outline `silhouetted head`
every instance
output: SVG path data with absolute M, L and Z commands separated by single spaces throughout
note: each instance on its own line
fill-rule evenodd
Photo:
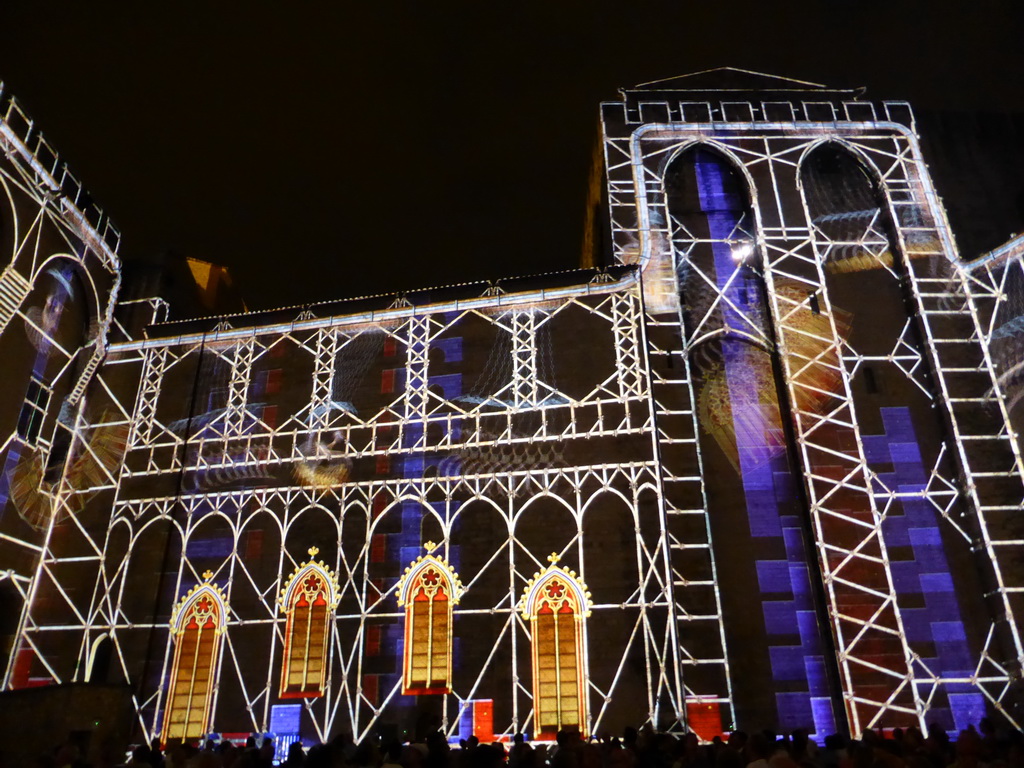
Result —
M 396 739 L 389 741 L 386 748 L 386 755 L 388 760 L 395 763 L 399 762 L 402 754 L 402 743 Z

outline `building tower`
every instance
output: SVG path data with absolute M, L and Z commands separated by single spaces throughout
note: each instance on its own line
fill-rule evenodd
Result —
M 25 655 L 12 655 L 19 626 L 28 620 L 26 609 L 42 581 L 56 578 L 52 563 L 40 557 L 54 531 L 54 525 L 75 513 L 77 502 L 69 484 L 85 474 L 95 483 L 106 473 L 101 465 L 71 450 L 80 426 L 79 411 L 88 382 L 103 360 L 120 280 L 119 234 L 12 96 L 0 82 L 0 279 L 0 357 L 3 361 L 0 406 L 0 661 L 13 684 L 30 685 Z
M 640 86 L 602 110 L 614 260 L 642 266 L 655 414 L 664 446 L 661 456 L 667 521 L 707 520 L 711 541 L 681 532 L 672 545 L 682 654 L 703 673 L 688 675 L 687 696 L 731 707 L 740 723 L 775 709 L 781 727 L 812 722 L 820 734 L 845 717 L 852 731 L 935 720 L 958 730 L 989 708 L 1017 710 L 1012 687 L 1021 659 L 1017 604 L 1021 575 L 1012 553 L 1020 536 L 1015 521 L 1022 499 L 1020 446 L 1007 413 L 1016 401 L 985 343 L 996 324 L 988 305 L 1000 295 L 999 280 L 977 278 L 977 266 L 960 263 L 916 141 L 914 119 L 906 103 L 864 103 L 857 93 L 729 69 Z M 721 625 L 726 651 L 714 642 L 714 625 Z M 700 562 L 693 554 L 710 545 L 711 556 Z
M 45 437 L 37 462 L 48 504 L 37 534 L 4 533 L 33 555 L 32 566 L 9 578 L 26 600 L 5 688 L 104 680 L 127 682 L 139 735 L 169 739 L 270 732 L 284 741 L 430 728 L 484 738 L 524 731 L 547 740 L 563 727 L 589 734 L 648 722 L 709 737 L 730 728 L 806 727 L 815 734 L 936 722 L 951 731 L 992 713 L 1019 725 L 1021 565 L 1016 561 L 1024 471 L 1018 439 L 1023 240 L 969 264 L 960 260 L 917 144 L 913 114 L 904 102 L 864 102 L 858 93 L 733 69 L 637 86 L 601 108 L 603 165 L 595 174 L 589 262 L 578 271 L 205 319 L 94 323 L 96 351 L 62 403 L 18 394 L 7 450 Z M 37 508 L 23 481 L 3 507 L 4 519 L 30 523 Z M 31 311 L 12 305 L 0 344 L 39 325 Z M 6 469 L 11 484 L 28 471 Z

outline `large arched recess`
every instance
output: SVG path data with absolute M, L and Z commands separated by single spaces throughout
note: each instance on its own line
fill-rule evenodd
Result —
M 745 340 L 723 335 L 699 345 L 690 352 L 698 414 L 698 440 L 702 455 L 708 513 L 717 556 L 716 566 L 739 723 L 752 723 L 772 713 L 771 719 L 787 728 L 814 725 L 817 733 L 834 725 L 825 706 L 814 702 L 831 697 L 826 619 L 815 597 L 813 551 L 806 546 L 806 516 L 785 428 L 771 353 Z M 713 610 L 713 605 L 690 605 L 685 599 L 682 604 L 694 614 Z
M 910 259 L 927 258 L 936 249 L 920 239 L 929 235 L 910 230 L 901 243 L 883 186 L 869 160 L 854 148 L 834 140 L 818 144 L 802 157 L 799 172 L 800 184 L 823 274 L 826 300 L 846 339 L 841 354 L 850 383 L 866 461 L 877 478 L 876 504 L 885 514 L 883 529 L 891 575 L 908 643 L 935 676 L 969 677 L 993 619 L 984 611 L 965 610 L 977 594 L 984 594 L 967 540 L 939 515 L 938 507 L 947 507 L 953 520 L 963 520 L 964 503 L 955 489 L 959 479 L 954 447 L 938 406 L 938 390 L 930 375 L 930 362 L 909 293 Z M 927 718 L 952 731 L 984 713 L 983 694 L 960 691 L 950 699 L 942 688 L 932 699 Z M 940 492 L 929 499 L 921 495 L 926 489 Z
M 59 254 L 49 257 L 32 278 L 32 288 L 20 306 L 20 315 L 15 315 L 4 330 L 0 344 L 6 375 L 0 385 L 0 428 L 4 436 L 17 428 L 24 442 L 34 446 L 39 438 L 50 438 L 60 406 L 71 390 L 91 351 L 83 348 L 92 339 L 98 318 L 95 288 L 76 257 L 66 254 Z M 25 403 L 27 399 L 49 408 L 46 418 L 26 434 Z M 49 393 L 43 401 L 39 400 L 38 385 L 42 385 Z
M 830 702 L 835 700 L 826 615 L 817 596 L 817 569 L 809 539 L 808 517 L 796 457 L 785 390 L 780 387 L 781 375 L 749 178 L 735 160 L 712 146 L 696 145 L 679 154 L 666 169 L 665 186 L 685 337 L 698 421 L 698 438 L 732 680 L 736 716 L 740 727 L 752 727 L 770 721 L 784 727 L 811 727 L 818 733 L 829 733 L 836 725 Z M 707 593 L 683 588 L 677 601 L 685 612 L 705 615 L 715 609 Z M 774 281 L 774 290 L 788 290 Z
M 462 699 L 480 698 L 487 691 L 486 698 L 493 698 L 493 723 L 503 725 L 512 721 L 512 701 L 515 689 L 512 662 L 512 638 L 515 620 L 507 611 L 515 593 L 510 572 L 511 543 L 508 519 L 500 504 L 489 497 L 476 497 L 461 504 L 452 520 L 448 560 L 455 568 L 465 590 L 455 610 L 454 627 L 453 692 Z
M 590 714 L 595 732 L 603 728 L 614 731 L 633 721 L 652 697 L 647 685 L 644 629 L 646 613 L 640 606 L 645 601 L 640 569 L 641 558 L 636 513 L 631 503 L 620 492 L 605 488 L 591 496 L 584 505 L 581 522 L 582 579 L 592 596 L 589 625 L 597 630 L 590 637 L 600 637 L 600 642 L 592 643 L 588 651 L 588 679 L 609 697 L 605 702 L 596 701 Z
M 708 144 L 694 144 L 676 155 L 665 169 L 664 185 L 685 334 L 690 342 L 726 327 L 739 334 L 768 341 L 768 323 L 760 273 L 756 215 L 751 204 L 750 182 L 740 166 L 721 149 Z

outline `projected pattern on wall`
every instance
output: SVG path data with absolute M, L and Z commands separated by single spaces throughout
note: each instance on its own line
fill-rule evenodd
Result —
M 504 732 L 532 728 L 534 716 L 531 676 L 532 628 L 515 608 L 525 588 L 553 550 L 595 588 L 590 615 L 604 617 L 601 648 L 590 650 L 591 673 L 581 691 L 588 733 L 610 718 L 632 719 L 639 702 L 650 718 L 674 720 L 685 704 L 675 676 L 665 579 L 665 539 L 659 528 L 657 481 L 637 327 L 639 296 L 595 283 L 558 300 L 522 302 L 519 307 L 426 313 L 403 307 L 346 328 L 320 327 L 231 338 L 119 345 L 98 380 L 130 366 L 140 372 L 129 445 L 117 484 L 114 515 L 101 546 L 107 566 L 95 600 L 79 609 L 94 619 L 78 629 L 39 626 L 26 633 L 40 646 L 113 642 L 115 661 L 126 679 L 146 678 L 137 699 L 141 722 L 150 734 L 159 734 L 173 654 L 145 665 L 145 647 L 170 643 L 170 608 L 209 571 L 231 609 L 225 625 L 219 684 L 209 703 L 209 723 L 247 713 L 233 728 L 261 728 L 278 698 L 287 621 L 277 602 L 287 575 L 303 564 L 311 546 L 339 580 L 338 608 L 332 613 L 323 696 L 303 698 L 305 728 L 323 738 L 338 726 L 363 735 L 385 711 L 394 719 L 436 701 L 438 715 L 454 735 L 469 700 L 493 698 L 496 722 Z M 403 651 L 406 611 L 397 601 L 400 575 L 433 541 L 465 585 L 460 602 L 453 606 L 451 694 L 403 696 Z M 597 352 L 581 350 L 588 363 L 552 361 L 545 346 L 575 338 L 583 330 L 601 342 Z M 74 678 L 77 662 L 39 654 L 33 662 L 54 680 Z M 156 611 L 132 596 L 158 593 Z M 179 393 L 195 390 L 192 414 Z M 153 552 L 165 553 L 160 571 L 152 571 Z M 485 353 L 462 359 L 467 344 Z
M 832 625 L 836 675 L 852 729 L 920 722 L 930 713 L 952 730 L 977 713 L 979 702 L 1009 711 L 1017 705 L 1010 681 L 1021 666 L 1022 650 L 1017 623 L 1022 577 L 1008 552 L 1020 536 L 1009 512 L 1024 496 L 1019 448 L 1003 427 L 1006 395 L 985 350 L 970 340 L 981 338 L 980 287 L 952 258 L 954 251 L 912 132 L 895 127 L 911 119 L 906 104 L 814 99 L 828 91 L 805 83 L 779 85 L 804 93 L 805 102 L 775 93 L 764 101 L 734 101 L 682 79 L 626 92 L 624 103 L 604 106 L 605 147 L 614 258 L 625 264 L 643 264 L 653 372 L 690 365 L 677 379 L 699 406 L 703 398 L 712 404 L 698 429 L 763 432 L 770 446 L 777 438 L 761 425 L 751 431 L 748 420 L 729 422 L 725 402 L 741 393 L 728 381 L 729 336 L 778 354 L 780 401 L 792 416 L 791 448 L 807 481 L 804 515 L 788 518 L 812 543 Z M 683 281 L 697 280 L 699 265 L 689 266 L 692 242 L 672 209 L 671 163 L 698 147 L 725 159 L 750 189 L 753 217 L 728 234 L 721 234 L 737 263 L 753 256 L 763 277 L 766 313 L 773 337 L 763 341 L 756 312 L 740 317 L 749 276 L 739 268 L 728 285 L 705 272 L 699 293 L 677 283 L 676 266 Z M 833 143 L 883 189 L 877 201 L 816 211 L 814 181 L 805 175 L 825 141 Z M 909 481 L 905 466 L 893 476 L 866 435 L 884 434 L 880 405 L 898 406 L 900 397 L 914 402 L 914 429 L 927 431 L 923 488 Z M 752 697 L 737 687 L 747 676 L 742 651 L 729 648 L 721 664 L 732 685 L 686 677 L 699 701 L 723 703 L 731 695 L 741 719 Z M 957 617 L 935 607 L 945 589 L 948 597 L 992 591 L 1000 607 Z M 701 455 L 679 465 L 700 464 L 714 534 L 714 452 L 701 443 Z M 862 349 L 874 307 L 883 306 L 885 350 Z M 938 555 L 927 547 L 939 547 L 952 566 L 952 584 L 930 578 Z M 722 577 L 718 583 L 725 626 L 730 627 L 729 598 L 744 589 Z M 694 315 L 716 321 L 724 332 L 712 341 L 699 336 L 717 326 L 698 327 Z M 838 280 L 860 281 L 861 300 L 850 303 Z M 920 538 L 920 553 L 900 531 L 904 524 Z M 896 286 L 874 294 L 879 274 Z M 707 382 L 708 360 L 722 370 Z M 697 505 L 668 514 L 698 515 Z M 682 424 L 665 437 L 686 438 Z
M 993 710 L 1018 723 L 1015 687 L 1021 668 L 1021 482 L 1018 325 L 1023 314 L 1020 243 L 969 268 L 958 263 L 902 104 L 855 101 L 854 94 L 789 83 L 757 102 L 681 85 L 630 90 L 603 111 L 610 246 L 618 267 L 556 276 L 193 322 L 154 324 L 136 338 L 121 323 L 94 320 L 110 291 L 34 253 L 38 297 L 24 289 L 30 271 L 6 269 L 0 282 L 1 343 L 21 343 L 24 378 L 3 461 L 35 443 L 39 461 L 5 476 L 20 497 L 4 507 L 2 547 L 15 542 L 21 560 L 8 580 L 30 602 L 5 679 L 8 687 L 90 680 L 129 681 L 142 737 L 256 731 L 287 721 L 289 738 L 326 739 L 344 728 L 357 737 L 433 716 L 453 739 L 476 711 L 492 711 L 498 735 L 523 730 L 547 737 L 564 725 L 592 734 L 645 721 L 710 737 L 730 727 L 809 726 L 817 732 L 938 722 L 950 730 Z M 31 378 L 45 335 L 57 376 Z M 98 296 L 84 313 L 69 297 L 53 334 L 44 333 L 63 297 Z M 182 674 L 181 656 L 205 662 L 211 676 Z M 100 259 L 80 261 L 88 278 L 111 271 Z M 189 600 L 206 589 L 218 600 L 188 613 Z
M 716 540 L 729 542 L 730 547 L 748 545 L 755 561 L 756 576 L 747 570 L 745 593 L 761 593 L 761 611 L 751 611 L 750 603 L 730 606 L 726 595 L 726 637 L 747 645 L 752 636 L 765 638 L 756 645 L 767 653 L 758 663 L 770 668 L 775 701 L 774 718 L 784 728 L 813 726 L 815 734 L 830 734 L 836 727 L 824 661 L 823 641 L 811 590 L 802 520 L 793 511 L 800 503 L 788 453 L 786 433 L 776 389 L 772 357 L 772 332 L 767 323 L 763 279 L 756 250 L 756 225 L 742 181 L 724 157 L 699 147 L 674 159 L 665 178 L 687 339 L 695 378 L 698 416 L 702 442 L 708 477 L 720 477 L 724 482 L 708 482 L 708 510 Z M 720 561 L 718 571 L 724 583 L 741 584 L 746 577 L 735 565 Z M 738 673 L 734 685 L 762 684 L 752 669 Z M 832 379 L 819 382 L 819 390 L 831 391 Z M 753 627 L 741 617 L 754 613 Z M 760 708 L 772 711 L 771 701 L 763 701 Z M 744 509 L 746 520 L 732 517 Z
M 0 367 L 3 371 L 0 402 L 0 667 L 14 684 L 38 684 L 29 667 L 30 647 L 13 648 L 25 605 L 41 580 L 63 581 L 41 557 L 51 524 L 81 510 L 82 490 L 110 480 L 110 467 L 118 463 L 124 430 L 100 428 L 85 432 L 77 420 L 87 385 L 104 358 L 113 307 L 120 280 L 119 233 L 5 87 L 0 83 Z

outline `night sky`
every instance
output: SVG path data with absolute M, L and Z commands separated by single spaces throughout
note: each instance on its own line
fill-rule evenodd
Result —
M 1024 2 L 989 0 L 956 3 L 960 11 L 941 10 L 948 2 L 808 0 L 713 2 L 542 2 L 268 3 L 211 1 L 167 4 L 4 0 L 0 7 L 0 75 L 122 232 L 125 259 L 150 259 L 167 250 L 229 266 L 252 308 L 264 308 L 403 289 L 572 268 L 580 256 L 588 165 L 596 136 L 598 102 L 617 98 L 617 88 L 727 64 L 844 87 L 866 85 L 869 97 L 907 99 L 922 108 L 1024 112 Z

